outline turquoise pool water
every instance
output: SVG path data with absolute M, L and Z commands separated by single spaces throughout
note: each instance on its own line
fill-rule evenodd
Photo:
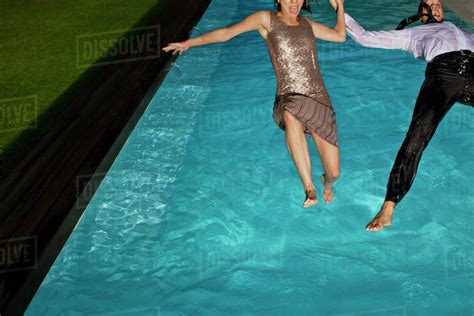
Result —
M 473 110 L 458 103 L 444 120 L 425 154 L 412 189 L 397 209 L 393 227 L 376 234 L 364 232 L 364 227 L 377 211 L 383 200 L 388 174 L 411 117 L 414 102 L 423 78 L 425 63 L 404 52 L 362 48 L 350 40 L 343 44 L 318 43 L 321 68 L 337 114 L 341 152 L 342 174 L 336 186 L 336 198 L 332 204 L 302 209 L 304 194 L 284 141 L 284 133 L 276 127 L 271 116 L 276 82 L 265 44 L 256 32 L 238 37 L 230 42 L 192 49 L 179 58 L 111 168 L 30 305 L 26 315 L 374 315 L 470 315 L 474 312 L 473 153 Z M 416 9 L 411 0 L 392 2 L 347 0 L 347 10 L 368 29 L 390 29 Z M 270 0 L 214 0 L 195 30 L 195 35 L 236 22 L 256 10 L 273 8 Z M 313 3 L 314 19 L 332 25 L 335 17 L 326 2 Z M 311 143 L 314 178 L 318 179 L 321 169 L 315 149 Z M 473 31 L 448 11 L 449 19 Z

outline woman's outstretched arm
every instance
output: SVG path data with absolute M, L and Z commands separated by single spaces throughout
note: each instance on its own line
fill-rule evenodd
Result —
M 335 42 L 344 42 L 346 38 L 345 24 L 344 13 L 344 0 L 330 0 L 330 1 L 337 13 L 337 17 L 336 24 L 334 28 L 330 28 L 322 24 L 315 22 L 310 19 L 308 19 L 312 26 L 313 33 L 316 38 L 328 41 Z
M 240 22 L 229 27 L 217 29 L 195 38 L 189 39 L 183 42 L 169 44 L 163 49 L 165 52 L 172 51 L 174 56 L 177 52 L 181 53 L 192 47 L 205 45 L 215 43 L 225 42 L 240 34 L 251 31 L 257 30 L 261 35 L 265 37 L 270 24 L 268 11 L 259 11 L 250 15 Z

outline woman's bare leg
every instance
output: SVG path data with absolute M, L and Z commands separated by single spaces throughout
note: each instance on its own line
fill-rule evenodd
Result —
M 316 134 L 317 133 L 312 132 L 312 136 L 318 150 L 322 165 L 324 169 L 324 173 L 321 177 L 322 182 L 324 187 L 324 192 L 323 196 L 326 203 L 330 203 L 334 197 L 334 194 L 332 186 L 339 176 L 340 171 L 339 148 L 336 146 L 329 143 Z
M 311 173 L 311 165 L 307 141 L 304 132 L 304 128 L 301 122 L 294 118 L 292 114 L 284 109 L 283 118 L 285 122 L 286 140 L 289 152 L 294 162 L 303 184 L 306 195 L 306 199 L 303 206 L 306 208 L 318 203 Z

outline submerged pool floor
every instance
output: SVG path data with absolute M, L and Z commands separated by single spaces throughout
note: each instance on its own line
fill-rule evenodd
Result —
M 412 189 L 397 208 L 393 226 L 379 233 L 366 233 L 364 227 L 382 204 L 389 172 L 410 121 L 413 107 L 424 73 L 425 63 L 404 52 L 362 48 L 349 39 L 343 44 L 318 42 L 321 69 L 336 112 L 341 153 L 341 177 L 335 188 L 336 196 L 333 203 L 306 209 L 301 208 L 304 194 L 292 161 L 287 151 L 283 133 L 271 118 L 276 82 L 265 44 L 256 32 L 237 37 L 230 42 L 192 49 L 180 56 L 111 168 L 30 305 L 26 315 L 226 315 L 230 314 L 287 315 L 309 314 L 314 315 L 469 315 L 474 312 L 473 153 L 473 113 L 471 108 L 457 103 L 443 121 L 425 153 Z M 376 6 L 361 0 L 347 2 L 347 11 L 369 30 L 389 29 L 417 9 L 410 0 Z M 272 9 L 271 1 L 214 0 L 193 33 L 193 36 L 236 22 L 255 10 Z M 335 16 L 326 2 L 313 3 L 313 19 L 333 26 Z M 322 171 L 315 148 L 311 142 L 314 179 L 318 179 Z M 474 31 L 448 11 L 447 19 Z M 318 195 L 323 195 L 318 181 Z

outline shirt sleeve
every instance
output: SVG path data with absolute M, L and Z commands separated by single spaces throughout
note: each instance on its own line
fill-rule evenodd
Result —
M 459 28 L 457 28 L 460 33 L 460 38 L 464 39 L 461 49 L 467 49 L 473 51 L 474 51 L 474 35 L 473 33 L 469 33 Z
M 368 47 L 391 49 L 399 49 L 413 53 L 413 47 L 411 39 L 411 29 L 383 31 L 367 31 L 360 25 L 349 15 L 346 13 L 345 15 L 346 29 L 352 39 L 359 44 L 363 46 Z

